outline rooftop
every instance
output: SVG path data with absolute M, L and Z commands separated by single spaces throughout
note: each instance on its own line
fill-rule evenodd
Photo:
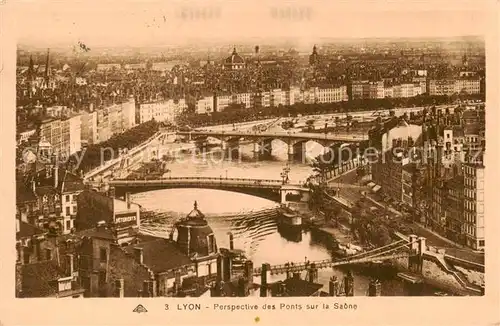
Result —
M 44 232 L 43 230 L 38 228 L 35 226 L 30 224 L 23 221 L 20 221 L 20 223 L 19 228 L 20 226 L 19 232 L 16 232 L 16 240 L 19 240 L 23 238 L 28 238 L 34 236 L 34 235 L 43 234 Z
M 143 263 L 150 268 L 153 272 L 158 273 L 165 272 L 183 266 L 188 265 L 192 263 L 188 256 L 181 252 L 177 247 L 175 243 L 163 238 L 157 238 L 154 240 L 142 243 L 124 248 L 128 252 L 133 253 L 133 248 L 143 248 Z
M 16 184 L 16 202 L 19 203 L 23 203 L 37 200 L 36 196 L 31 187 L 26 186 L 25 184 L 19 181 Z
M 464 126 L 464 134 L 467 135 L 479 135 L 481 128 L 480 124 L 476 123 L 474 124 L 469 124 Z
M 21 267 L 22 289 L 22 293 L 23 297 L 45 297 L 53 295 L 57 292 L 57 288 L 58 284 L 55 281 L 64 276 L 64 271 L 53 261 L 44 261 L 44 262 L 22 265 Z
M 317 293 L 323 286 L 322 284 L 314 283 L 309 282 L 299 278 L 293 277 L 288 279 L 271 284 L 271 291 L 273 294 L 273 296 L 277 295 L 293 297 L 302 297 L 311 296 Z M 279 288 L 284 285 L 284 289 Z

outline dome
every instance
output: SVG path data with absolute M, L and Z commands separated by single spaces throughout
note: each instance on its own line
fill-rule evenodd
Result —
M 205 216 L 198 208 L 196 200 L 194 203 L 194 207 L 192 211 L 186 216 L 186 218 L 191 220 L 192 219 L 204 219 L 205 217 Z
M 217 252 L 215 237 L 213 231 L 205 218 L 205 215 L 198 209 L 196 200 L 193 209 L 186 217 L 186 218 L 176 223 L 176 227 L 178 235 L 176 242 L 181 250 L 189 256 L 195 256 L 200 257 L 209 256 Z
M 232 54 L 227 58 L 226 59 L 223 66 L 226 69 L 241 69 L 245 66 L 245 62 L 243 58 L 237 53 L 235 48 L 234 47 Z
M 41 147 L 51 147 L 51 144 L 47 141 L 44 139 L 43 139 L 39 142 L 38 146 Z

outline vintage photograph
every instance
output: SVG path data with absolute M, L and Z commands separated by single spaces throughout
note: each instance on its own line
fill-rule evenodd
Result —
M 233 297 L 483 296 L 485 292 L 485 158 L 486 62 L 485 36 L 467 32 L 442 37 L 444 25 L 432 36 L 414 34 L 421 15 L 414 16 L 409 24 L 413 33 L 395 27 L 401 35 L 392 37 L 368 33 L 368 25 L 352 34 L 347 22 L 370 21 L 351 12 L 340 19 L 347 24 L 316 33 L 312 26 L 307 33 L 286 27 L 288 34 L 278 35 L 273 28 L 257 30 L 252 36 L 234 19 L 224 30 L 213 27 L 233 13 L 221 5 L 190 7 L 164 5 L 165 10 L 142 10 L 141 5 L 82 10 L 59 4 L 55 10 L 34 5 L 21 21 L 41 21 L 20 27 L 16 53 L 16 196 L 15 262 L 16 298 Z M 307 21 L 311 27 L 320 7 L 268 7 L 261 16 L 274 21 Z M 189 36 L 175 31 L 194 20 L 197 26 Z

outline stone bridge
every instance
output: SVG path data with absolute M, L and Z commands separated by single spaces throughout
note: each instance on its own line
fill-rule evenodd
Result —
M 358 143 L 369 138 L 366 133 L 338 133 L 334 134 L 314 133 L 273 132 L 266 131 L 262 132 L 240 131 L 209 131 L 178 131 L 177 135 L 186 137 L 190 140 L 197 139 L 203 139 L 209 137 L 215 138 L 221 140 L 221 146 L 223 150 L 232 151 L 239 149 L 240 140 L 252 141 L 254 145 L 253 151 L 255 156 L 270 154 L 272 150 L 271 142 L 276 139 L 280 140 L 286 144 L 288 148 L 288 155 L 290 159 L 302 159 L 305 155 L 305 144 L 309 141 L 313 141 L 318 143 L 324 147 L 329 147 L 337 143 Z

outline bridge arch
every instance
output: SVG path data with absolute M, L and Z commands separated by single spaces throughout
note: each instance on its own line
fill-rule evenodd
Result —
M 135 185 L 117 184 L 112 181 L 110 182 L 110 186 L 114 188 L 115 196 L 125 198 L 125 193 L 133 193 L 131 194 L 167 189 L 208 189 L 219 190 L 249 195 L 277 202 L 281 202 L 281 187 L 278 183 L 275 187 L 265 187 L 259 188 L 257 183 L 254 187 L 246 187 L 238 185 L 224 184 L 227 179 L 223 178 L 211 178 L 212 183 L 206 182 L 201 182 L 197 184 L 193 183 L 188 183 L 178 182 L 167 184 L 155 184 L 153 183 L 149 184 L 140 182 Z

